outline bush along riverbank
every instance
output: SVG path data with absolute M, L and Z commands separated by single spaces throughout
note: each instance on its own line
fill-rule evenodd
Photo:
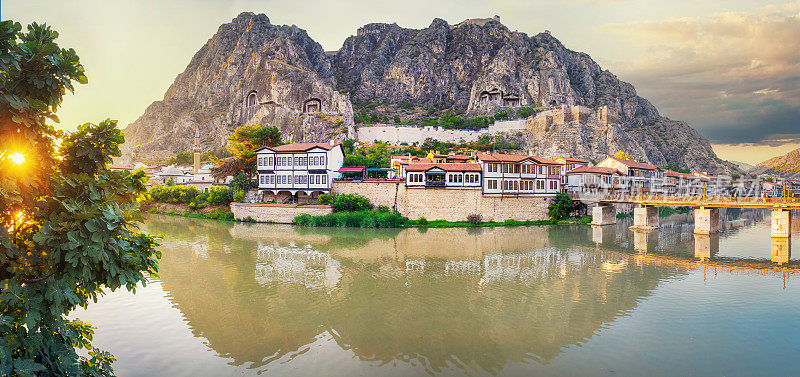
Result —
M 226 187 L 211 187 L 208 192 L 200 192 L 197 188 L 180 185 L 175 186 L 154 186 L 148 192 L 149 200 L 142 203 L 142 211 L 153 213 L 171 215 L 177 215 L 192 218 L 199 218 L 229 221 L 235 221 L 234 216 L 229 207 L 230 202 L 242 200 L 244 194 L 242 190 L 237 190 Z
M 501 222 L 495 221 L 483 221 L 480 214 L 469 215 L 465 221 L 429 220 L 422 218 L 412 221 L 396 212 L 390 212 L 389 208 L 385 206 L 374 207 L 368 199 L 356 194 L 334 195 L 324 194 L 319 197 L 319 204 L 330 204 L 335 212 L 327 215 L 315 216 L 304 214 L 298 215 L 294 220 L 294 224 L 302 226 L 331 227 L 393 228 L 402 227 L 444 228 L 465 227 L 525 226 L 533 226 L 559 224 L 588 224 L 592 221 L 590 216 L 575 217 L 571 215 L 580 209 L 580 204 L 576 204 L 565 194 L 559 194 L 548 209 L 551 219 L 523 221 L 509 219 Z

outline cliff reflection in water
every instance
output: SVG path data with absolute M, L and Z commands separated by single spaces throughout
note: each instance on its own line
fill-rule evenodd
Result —
M 294 228 L 290 226 L 254 224 L 230 224 L 153 215 L 147 222 L 148 231 L 164 235 L 160 277 L 175 306 L 184 314 L 195 335 L 205 337 L 216 352 L 254 369 L 301 350 L 327 331 L 342 349 L 351 350 L 359 359 L 386 362 L 417 359 L 432 372 L 457 365 L 466 368 L 480 368 L 495 374 L 509 362 L 534 358 L 545 363 L 557 356 L 563 347 L 584 342 L 608 323 L 627 313 L 662 280 L 685 271 L 629 262 L 632 254 L 599 247 L 592 241 L 592 230 L 583 226 L 476 229 L 382 230 Z

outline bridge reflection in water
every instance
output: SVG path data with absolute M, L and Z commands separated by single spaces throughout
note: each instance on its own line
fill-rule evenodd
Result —
M 259 369 L 306 352 L 309 346 L 324 337 L 362 361 L 416 363 L 432 374 L 453 368 L 468 371 L 480 369 L 495 375 L 511 362 L 534 360 L 547 364 L 569 346 L 583 344 L 607 324 L 629 313 L 665 279 L 683 275 L 698 262 L 718 259 L 720 235 L 693 236 L 690 227 L 665 220 L 663 228 L 652 232 L 628 232 L 626 224 L 610 227 L 563 226 L 510 228 L 369 230 L 355 229 L 320 229 L 261 224 L 230 224 L 153 215 L 147 222 L 148 231 L 165 235 L 160 280 L 177 308 L 183 313 L 195 336 L 204 337 L 213 350 L 232 359 L 234 364 Z M 779 244 L 773 256 L 789 267 L 797 264 L 789 260 L 788 244 Z M 762 266 L 772 265 L 769 260 L 760 262 Z

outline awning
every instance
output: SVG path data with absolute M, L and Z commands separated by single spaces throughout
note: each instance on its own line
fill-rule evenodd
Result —
M 343 167 L 338 170 L 338 172 L 343 173 L 360 173 L 364 171 L 366 167 L 362 166 L 358 166 L 360 167 Z

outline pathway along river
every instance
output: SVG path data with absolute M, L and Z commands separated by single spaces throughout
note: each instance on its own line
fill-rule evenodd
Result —
M 381 230 L 302 228 L 282 225 L 230 223 L 156 215 L 147 216 L 146 230 L 163 235 L 160 277 L 134 294 L 117 291 L 73 315 L 99 327 L 93 343 L 118 357 L 115 367 L 120 376 L 229 376 L 266 374 L 284 376 L 579 375 L 796 375 L 800 348 L 800 278 L 796 257 L 780 267 L 772 262 L 768 212 L 729 213 L 724 234 L 696 241 L 687 219 L 662 220 L 663 229 L 636 239 L 625 223 L 597 230 L 584 226 Z

